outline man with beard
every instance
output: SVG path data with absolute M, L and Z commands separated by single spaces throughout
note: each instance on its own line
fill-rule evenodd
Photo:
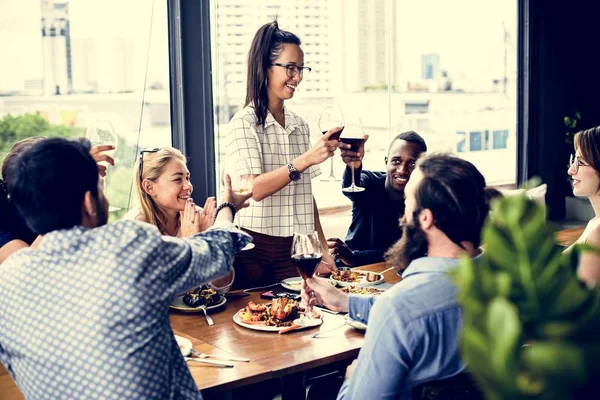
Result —
M 355 181 L 357 185 L 366 188 L 361 192 L 343 192 L 352 202 L 352 221 L 347 233 L 345 242 L 337 238 L 328 239 L 328 245 L 334 257 L 338 266 L 359 266 L 383 261 L 385 253 L 389 247 L 401 237 L 402 232 L 397 222 L 404 213 L 404 193 L 405 187 L 420 155 L 427 151 L 426 143 L 420 135 L 413 131 L 399 133 L 390 144 L 387 158 L 385 156 L 386 172 L 362 170 L 362 159 L 364 155 L 364 141 L 357 154 L 351 151 L 340 146 L 342 158 L 347 165 L 344 173 L 343 187 L 351 186 L 352 178 L 351 162 L 355 164 Z
M 307 279 L 303 297 L 308 300 L 307 291 L 314 291 L 316 301 L 338 310 L 349 309 L 351 318 L 369 321 L 366 339 L 358 358 L 348 369 L 345 380 L 337 399 L 411 399 L 411 389 L 420 383 L 448 378 L 461 372 L 464 368 L 457 348 L 462 319 L 461 310 L 456 301 L 456 288 L 446 273 L 458 267 L 460 256 L 478 257 L 481 229 L 489 211 L 489 202 L 485 187 L 485 179 L 471 163 L 451 155 L 435 155 L 427 157 L 419 162 L 406 187 L 406 216 L 403 220 L 403 237 L 386 254 L 388 262 L 402 271 L 402 281 L 386 292 L 375 302 L 355 296 L 340 296 L 322 288 L 325 283 L 317 278 Z
M 229 177 L 225 179 L 224 203 L 218 207 L 215 225 L 204 232 L 186 239 L 162 237 L 155 226 L 134 221 L 121 221 L 107 226 L 109 205 L 99 181 L 97 165 L 90 154 L 89 143 L 50 138 L 35 144 L 19 156 L 9 187 L 12 199 L 32 231 L 44 236 L 38 249 L 21 249 L 0 265 L 0 359 L 26 398 L 46 399 L 130 398 L 201 399 L 169 325 L 169 303 L 176 294 L 228 273 L 231 269 L 234 254 L 249 242 L 250 237 L 232 226 L 234 210 L 247 206 L 250 195 L 233 194 Z M 182 219 L 182 224 L 193 224 L 195 214 L 191 206 Z

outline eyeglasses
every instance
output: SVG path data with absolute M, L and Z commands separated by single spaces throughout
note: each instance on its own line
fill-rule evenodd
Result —
M 571 153 L 569 164 L 569 168 L 573 168 L 571 167 L 575 166 L 575 173 L 578 173 L 579 167 L 583 166 L 584 167 L 590 166 L 588 164 L 584 164 L 576 155 L 572 154 Z
M 304 66 L 302 67 L 297 67 L 299 66 L 292 64 L 288 64 L 274 63 L 271 65 L 286 68 L 287 72 L 287 76 L 292 79 L 298 73 L 300 78 L 302 78 L 305 70 L 307 74 L 311 72 L 312 68 Z
M 152 153 L 157 152 L 161 149 L 159 148 L 144 148 L 140 151 L 139 172 L 139 176 L 140 184 L 142 181 L 143 163 L 143 159 L 144 153 Z

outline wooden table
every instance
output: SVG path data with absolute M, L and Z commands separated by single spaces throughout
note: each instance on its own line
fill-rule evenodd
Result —
M 341 362 L 350 362 L 356 358 L 364 340 L 364 334 L 344 324 L 344 316 L 324 313 L 324 323 L 319 327 L 280 335 L 275 332 L 260 332 L 241 327 L 233 323 L 233 315 L 250 301 L 266 302 L 259 297 L 266 289 L 251 293 L 249 297 L 237 298 L 229 298 L 224 308 L 211 314 L 216 325 L 209 327 L 202 314 L 189 314 L 174 312 L 170 315 L 171 326 L 176 334 L 190 339 L 195 349 L 208 354 L 223 354 L 249 358 L 251 363 L 235 362 L 235 368 L 220 368 L 194 363 L 188 363 L 192 375 L 198 387 L 206 397 L 218 397 L 234 389 L 274 378 L 280 378 L 283 383 L 283 398 L 288 399 L 304 398 L 304 381 L 305 373 L 316 368 L 334 365 Z M 22 399 L 20 392 L 4 368 L 0 364 L 0 399 Z M 384 262 L 358 268 L 365 270 L 380 272 L 387 268 Z M 384 273 L 385 282 L 395 283 L 400 280 L 395 270 Z M 311 335 L 321 330 L 328 330 L 336 327 L 340 328 L 317 338 L 311 338 Z
M 574 243 L 581 235 L 585 229 L 585 227 L 577 227 L 575 228 L 567 229 L 556 232 L 556 240 L 557 244 L 562 245 L 560 246 L 568 247 Z
M 250 301 L 265 302 L 260 296 L 266 289 L 252 293 L 247 297 L 228 300 L 225 310 L 212 314 L 215 325 L 209 328 L 202 314 L 171 313 L 171 325 L 176 332 L 184 332 L 187 338 L 201 338 L 201 342 L 221 352 L 232 355 L 252 359 L 249 364 L 236 362 L 234 368 L 226 369 L 207 367 L 197 368 L 189 367 L 200 390 L 207 396 L 273 378 L 280 378 L 283 383 L 283 398 L 288 399 L 299 398 L 298 394 L 303 394 L 305 373 L 313 369 L 346 361 L 350 362 L 356 358 L 364 340 L 364 334 L 344 324 L 344 316 L 323 313 L 323 324 L 317 328 L 302 330 L 281 335 L 275 332 L 260 332 L 241 327 L 233 323 L 233 315 Z M 358 268 L 365 270 L 380 272 L 387 268 L 384 262 Z M 384 273 L 385 282 L 395 283 L 400 280 L 395 270 Z M 340 328 L 317 338 L 312 338 L 311 335 L 321 330 L 328 330 L 336 327 Z

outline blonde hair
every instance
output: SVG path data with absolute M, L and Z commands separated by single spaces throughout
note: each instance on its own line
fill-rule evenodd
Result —
M 172 147 L 164 147 L 155 152 L 145 152 L 137 159 L 134 170 L 134 179 L 138 201 L 141 211 L 141 215 L 145 221 L 158 227 L 162 234 L 166 234 L 163 224 L 166 220 L 165 214 L 161 208 L 144 189 L 142 184 L 145 178 L 154 182 L 162 173 L 165 166 L 172 160 L 179 160 L 185 163 L 187 162 L 186 158 L 179 150 Z M 139 167 L 142 156 L 143 158 L 143 168 L 140 179 Z

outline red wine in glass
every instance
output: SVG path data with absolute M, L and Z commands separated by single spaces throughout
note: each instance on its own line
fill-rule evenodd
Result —
M 360 120 L 357 116 L 351 116 L 347 118 L 345 128 L 346 132 L 344 137 L 340 137 L 339 141 L 344 144 L 348 144 L 351 146 L 349 150 L 353 152 L 358 153 L 364 142 L 364 138 L 365 134 L 364 129 Z M 347 192 L 361 192 L 366 189 L 355 184 L 355 169 L 354 162 L 350 163 L 352 174 L 352 184 L 348 187 L 342 188 L 342 191 Z
M 292 255 L 292 259 L 296 266 L 299 273 L 303 279 L 306 279 L 312 277 L 316 268 L 321 261 L 322 257 L 320 254 L 316 254 L 298 254 Z
M 338 140 L 342 143 L 343 143 L 351 145 L 350 151 L 358 153 L 357 152 L 359 151 L 360 147 L 364 141 L 364 139 L 360 138 L 341 138 Z
M 337 132 L 332 134 L 329 138 L 329 140 L 339 140 L 340 136 L 342 133 L 344 128 L 342 126 L 342 129 Z M 323 135 L 324 135 L 328 132 L 326 131 L 322 131 Z

